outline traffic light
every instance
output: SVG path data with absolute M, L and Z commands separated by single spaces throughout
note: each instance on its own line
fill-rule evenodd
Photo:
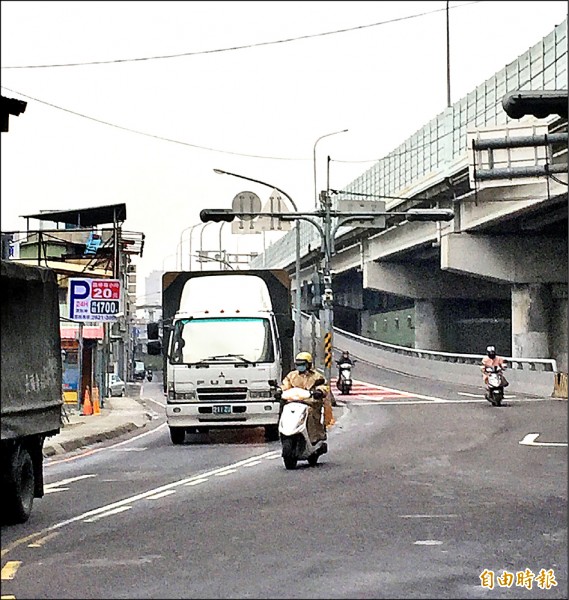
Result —
M 149 322 L 151 323 L 147 323 L 147 336 L 149 340 L 155 340 L 159 339 L 159 324 L 154 322 Z
M 204 209 L 200 211 L 200 220 L 205 223 L 210 221 L 217 222 L 232 222 L 235 218 L 235 212 L 231 209 Z
M 317 272 L 312 274 L 311 290 L 312 294 L 312 306 L 315 308 L 321 308 L 322 303 L 321 280 L 321 272 Z
M 161 354 L 162 352 L 162 345 L 160 340 L 151 340 L 147 342 L 147 351 L 148 355 L 151 355 L 156 356 Z
M 510 93 L 503 97 L 502 102 L 503 109 L 509 117 L 519 119 L 527 115 L 532 115 L 538 118 L 544 118 L 551 115 L 556 115 L 566 118 L 568 117 L 568 104 L 569 98 L 567 90 L 539 90 L 537 91 L 525 90 Z

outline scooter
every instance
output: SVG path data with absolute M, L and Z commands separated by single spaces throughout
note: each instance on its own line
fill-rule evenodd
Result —
M 339 369 L 339 374 L 337 380 L 337 386 L 341 393 L 342 394 L 349 394 L 351 390 L 352 386 L 352 370 L 353 364 L 345 362 L 338 365 Z
M 503 369 L 499 366 L 487 366 L 484 370 L 488 375 L 488 380 L 486 386 L 485 398 L 494 406 L 500 406 L 504 397 L 504 383 L 502 373 Z
M 295 469 L 299 460 L 306 460 L 311 467 L 316 466 L 319 457 L 327 452 L 328 448 L 326 442 L 322 440 L 312 444 L 309 438 L 307 428 L 307 421 L 309 406 L 304 401 L 310 399 L 312 392 L 300 388 L 292 388 L 282 392 L 281 400 L 286 401 L 282 409 L 278 426 L 282 447 L 282 457 L 286 469 Z

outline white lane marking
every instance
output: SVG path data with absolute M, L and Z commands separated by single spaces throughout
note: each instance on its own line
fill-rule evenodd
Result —
M 365 385 L 383 392 L 384 391 L 390 392 L 397 395 L 396 397 L 414 398 L 418 398 L 424 400 L 429 400 L 437 402 L 443 401 L 440 398 L 424 395 L 406 391 L 399 390 L 391 388 L 384 386 L 380 386 L 373 384 L 365 383 Z M 358 383 L 364 383 L 363 381 Z M 387 396 L 387 394 L 384 395 Z
M 254 466 L 261 463 L 263 461 L 258 460 L 253 462 L 252 462 L 246 465 L 243 466 L 245 467 L 249 467 Z
M 44 492 L 45 494 L 62 491 L 65 491 L 69 489 L 66 485 L 73 482 L 92 477 L 96 477 L 96 474 L 88 474 L 66 479 L 44 485 Z
M 200 484 L 208 481 L 208 479 L 206 478 L 200 478 L 202 479 L 197 479 L 193 481 L 186 483 L 185 486 L 192 486 Z
M 227 475 L 232 473 L 237 472 L 237 469 L 233 468 L 229 469 L 227 469 L 221 472 L 216 473 L 215 476 L 218 477 Z
M 440 399 L 435 400 L 398 400 L 380 401 L 358 402 L 353 402 L 349 404 L 356 406 L 383 405 L 384 406 L 410 405 L 415 404 L 444 404 L 459 403 L 458 401 L 446 400 Z M 465 403 L 469 401 L 464 401 Z
M 416 545 L 425 545 L 429 546 L 434 545 L 442 545 L 443 543 L 442 541 L 436 540 L 418 540 L 413 543 Z
M 255 460 L 274 457 L 279 453 L 275 451 L 271 451 L 239 461 L 235 463 L 206 472 L 166 484 L 155 489 L 140 493 L 133 496 L 86 512 L 71 518 L 52 525 L 39 532 L 38 535 L 42 535 L 46 533 L 63 527 L 78 521 L 93 518 L 99 515 L 105 515 L 111 511 L 129 505 L 124 510 L 131 508 L 131 504 L 167 490 L 183 486 L 193 481 L 200 479 L 205 479 L 219 472 L 223 472 L 231 468 L 236 468 L 246 465 Z
M 400 518 L 456 518 L 459 516 L 456 514 L 416 514 L 412 515 L 400 515 Z
M 350 402 L 350 406 L 368 406 L 372 405 L 385 406 L 393 406 L 419 404 L 442 405 L 465 405 L 473 403 L 487 403 L 487 399 L 476 399 L 472 399 L 456 400 L 440 399 L 436 402 L 432 401 L 416 400 L 418 401 L 408 400 L 373 401 L 365 402 Z M 515 401 L 518 402 L 523 403 L 540 402 L 544 402 L 552 399 L 550 398 L 520 398 Z
M 476 398 L 484 398 L 484 394 L 476 394 L 464 392 L 457 392 L 458 396 L 459 395 Z M 513 399 L 517 397 L 514 395 L 504 395 L 504 399 Z
M 529 433 L 518 443 L 522 445 L 535 446 L 548 446 L 565 447 L 569 444 L 566 442 L 536 442 L 536 440 L 540 434 L 538 433 Z
M 160 402 L 152 398 L 148 397 L 146 398 L 144 398 L 144 400 L 152 402 L 156 404 L 162 408 L 163 409 L 165 409 L 166 405 L 164 402 Z
M 101 448 L 94 448 L 80 454 L 72 456 L 68 456 L 58 459 L 50 458 L 49 461 L 45 462 L 45 468 L 54 465 L 77 460 L 101 452 L 111 450 L 124 445 L 132 443 L 146 436 L 154 434 L 167 426 L 166 422 L 155 427 L 155 428 L 118 443 Z
M 101 519 L 129 510 L 133 507 L 130 506 L 121 506 L 105 512 L 99 514 L 90 518 L 84 519 L 84 522 L 95 522 Z
M 47 541 L 60 535 L 59 532 L 54 532 L 50 534 L 45 536 L 44 537 L 37 540 L 33 543 L 28 544 L 28 547 L 33 548 L 38 548 L 43 546 Z
M 149 499 L 154 500 L 156 500 L 175 493 L 175 490 L 167 490 L 163 492 L 152 496 L 149 496 Z

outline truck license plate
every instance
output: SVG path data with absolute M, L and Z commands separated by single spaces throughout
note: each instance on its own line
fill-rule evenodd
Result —
M 215 414 L 230 414 L 231 412 L 231 406 L 229 405 L 220 405 L 218 406 L 214 405 L 212 410 L 214 415 Z

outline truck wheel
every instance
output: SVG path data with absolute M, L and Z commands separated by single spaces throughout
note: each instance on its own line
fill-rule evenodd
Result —
M 33 460 L 26 448 L 20 448 L 14 453 L 9 476 L 9 484 L 7 487 L 7 494 L 5 507 L 7 518 L 9 523 L 24 523 L 29 519 L 32 509 L 34 497 L 35 483 Z
M 277 441 L 279 438 L 279 434 L 278 425 L 272 425 L 270 426 L 266 426 L 265 429 L 265 437 L 266 441 Z
M 186 430 L 184 428 L 176 427 L 169 427 L 171 441 L 175 445 L 179 445 L 184 443 Z

